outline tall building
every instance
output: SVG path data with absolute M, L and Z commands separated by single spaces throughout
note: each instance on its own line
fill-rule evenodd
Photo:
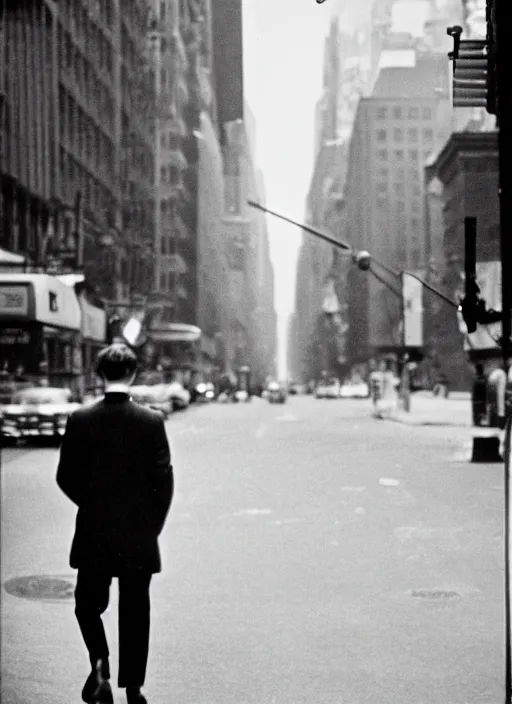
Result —
M 355 249 L 364 249 L 399 272 L 403 270 L 423 270 L 426 266 L 423 166 L 435 147 L 437 132 L 443 126 L 439 124 L 440 103 L 448 101 L 448 68 L 445 55 L 416 55 L 415 66 L 385 68 L 381 70 L 371 97 L 362 99 L 359 106 L 351 149 L 346 193 L 350 242 Z M 396 351 L 402 346 L 400 280 L 382 272 L 388 279 L 388 287 L 368 275 L 353 274 L 352 279 L 357 282 L 358 291 L 353 297 L 358 300 L 369 300 L 367 341 L 370 349 L 352 350 L 355 358 L 384 351 Z M 351 312 L 353 345 L 367 338 L 356 331 L 362 322 L 359 305 Z M 369 287 L 364 294 L 360 288 Z
M 330 30 L 325 42 L 323 91 L 316 108 L 315 133 L 315 162 L 307 202 L 306 223 L 337 236 L 341 236 L 343 212 L 342 206 L 347 164 L 348 146 L 355 114 L 360 97 L 367 89 L 370 78 L 370 67 L 365 52 L 367 48 L 366 34 L 359 30 L 348 33 L 339 30 L 342 19 L 335 18 L 331 21 Z M 288 347 L 297 346 L 297 350 L 290 354 L 299 361 L 296 371 L 304 381 L 311 378 L 317 378 L 321 371 L 330 369 L 333 373 L 340 374 L 346 362 L 345 307 L 346 291 L 346 260 L 339 258 L 335 249 L 305 234 L 299 253 L 297 269 L 294 336 L 288 343 Z M 324 300 L 334 300 L 335 295 L 337 311 L 326 313 Z M 330 303 L 327 308 L 333 310 Z
M 181 319 L 181 302 L 188 294 L 183 285 L 183 278 L 188 272 L 188 267 L 181 254 L 181 250 L 190 235 L 182 216 L 186 195 L 184 185 L 184 173 L 188 165 L 182 147 L 188 131 L 184 116 L 189 97 L 188 74 L 189 63 L 182 32 L 184 24 L 182 13 L 183 4 L 176 0 L 153 0 L 151 35 L 155 69 L 155 89 L 157 100 L 155 143 L 155 254 L 154 285 L 157 299 L 161 307 L 160 321 L 194 322 Z
M 23 255 L 29 264 L 46 270 L 61 269 L 63 264 L 84 268 L 87 279 L 108 299 L 128 301 L 135 293 L 147 293 L 152 287 L 154 223 L 153 181 L 154 165 L 154 76 L 147 50 L 147 8 L 145 2 L 87 2 L 83 0 L 60 4 L 4 1 L 1 19 L 4 52 L 1 108 L 2 158 L 2 211 L 0 221 L 0 246 L 9 251 Z

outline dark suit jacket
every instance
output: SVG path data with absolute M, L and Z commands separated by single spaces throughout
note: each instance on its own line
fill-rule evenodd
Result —
M 162 529 L 172 501 L 174 482 L 169 447 L 162 416 L 133 403 L 126 393 L 107 393 L 104 399 L 88 407 L 80 409 L 70 416 L 62 443 L 56 481 L 62 490 L 78 507 L 76 529 L 71 549 L 70 564 L 73 569 L 87 567 L 97 571 L 108 571 L 113 577 L 136 569 L 154 573 L 161 571 L 158 537 Z

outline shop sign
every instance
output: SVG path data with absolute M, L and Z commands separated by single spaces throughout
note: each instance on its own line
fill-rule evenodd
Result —
M 84 292 L 79 295 L 79 300 L 82 316 L 82 327 L 81 331 L 84 339 L 104 342 L 106 338 L 106 311 L 90 304 L 87 300 Z
M 0 287 L 0 314 L 8 314 L 9 316 L 24 317 L 28 315 L 29 302 L 28 287 L 24 285 L 5 285 Z
M 26 329 L 18 327 L 2 327 L 0 330 L 0 345 L 29 345 L 31 341 L 30 331 Z

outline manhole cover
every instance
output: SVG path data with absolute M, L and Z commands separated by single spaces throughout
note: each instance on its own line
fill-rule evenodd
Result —
M 14 578 L 7 581 L 4 585 L 5 590 L 10 594 L 17 597 L 34 600 L 60 602 L 73 599 L 75 587 L 75 577 L 71 575 L 59 575 L 55 576 L 29 576 Z
M 430 600 L 436 600 L 454 598 L 460 595 L 455 591 L 449 590 L 413 590 L 412 595 L 413 597 L 425 599 Z

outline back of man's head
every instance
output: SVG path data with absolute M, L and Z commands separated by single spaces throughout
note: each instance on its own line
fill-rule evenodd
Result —
M 96 367 L 97 374 L 107 382 L 116 382 L 125 381 L 131 379 L 136 372 L 137 368 L 137 358 L 133 351 L 125 344 L 115 343 L 102 350 L 98 355 Z

